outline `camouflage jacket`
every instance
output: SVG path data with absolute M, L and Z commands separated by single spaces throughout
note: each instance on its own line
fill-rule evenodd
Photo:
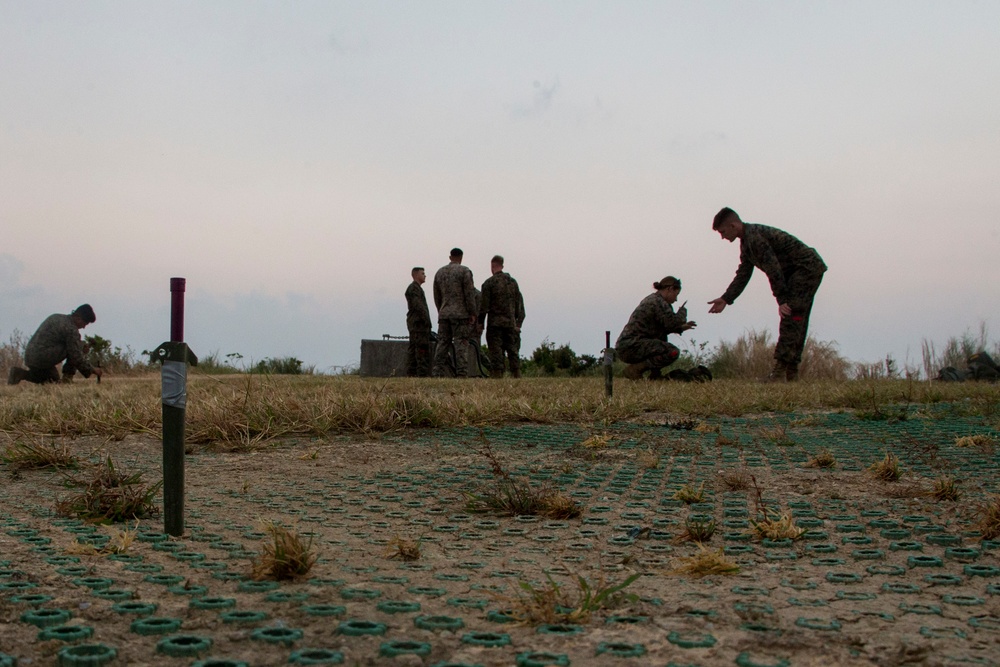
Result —
M 629 320 L 617 340 L 616 348 L 626 342 L 645 339 L 665 340 L 669 333 L 682 333 L 682 327 L 686 322 L 687 311 L 683 306 L 676 314 L 671 306 L 658 292 L 654 292 L 642 300 L 632 313 Z
M 70 315 L 54 314 L 46 318 L 29 341 L 25 351 L 25 362 L 29 368 L 40 369 L 52 368 L 67 358 L 86 378 L 91 375 L 93 367 L 85 358 L 80 334 Z
M 488 314 L 490 326 L 510 327 L 520 327 L 525 317 L 523 298 L 516 280 L 503 271 L 494 274 L 482 284 L 482 299 L 479 311 L 479 319 L 480 325 L 484 324 Z
M 479 313 L 474 295 L 475 290 L 472 273 L 470 269 L 458 263 L 450 263 L 437 271 L 434 278 L 433 289 L 434 300 L 438 313 L 438 320 L 451 319 L 464 319 L 475 316 Z
M 745 223 L 740 248 L 740 262 L 734 278 L 722 297 L 727 304 L 732 304 L 747 286 L 755 267 L 761 270 L 768 276 L 773 294 L 779 304 L 787 301 L 787 279 L 793 273 L 800 271 L 818 274 L 825 272 L 827 267 L 816 251 L 788 233 L 769 226 Z
M 424 291 L 419 282 L 413 281 L 406 290 L 405 295 L 407 303 L 407 315 L 406 319 L 408 331 L 413 332 L 417 332 L 430 331 L 432 324 Z

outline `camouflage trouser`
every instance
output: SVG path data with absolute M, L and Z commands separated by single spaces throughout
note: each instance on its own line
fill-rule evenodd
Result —
M 798 271 L 787 277 L 787 302 L 793 312 L 789 317 L 781 317 L 779 328 L 779 335 L 774 354 L 776 361 L 789 365 L 796 366 L 800 363 L 807 335 L 809 319 L 815 295 L 823 278 L 823 273 Z
M 439 323 L 438 336 L 434 361 L 433 373 L 434 377 L 446 377 L 450 375 L 448 368 L 450 364 L 449 356 L 452 345 L 454 345 L 455 355 L 455 376 L 461 378 L 468 378 L 468 357 L 471 326 L 468 319 L 441 319 Z
M 56 383 L 61 381 L 58 365 L 46 368 L 35 368 L 29 367 L 26 379 L 31 382 L 37 384 Z M 63 377 L 71 378 L 76 373 L 76 369 L 67 361 L 63 367 Z
M 486 335 L 486 342 L 489 352 L 490 372 L 492 378 L 503 378 L 505 355 L 509 365 L 509 370 L 512 377 L 520 377 L 519 361 L 520 335 L 513 327 L 497 326 L 487 326 Z
M 657 370 L 668 366 L 675 362 L 679 356 L 680 352 L 679 348 L 664 340 L 652 339 L 637 339 L 633 340 L 620 341 L 616 351 L 618 358 L 625 363 L 632 364 L 645 362 L 652 369 Z
M 430 330 L 420 331 L 410 332 L 407 359 L 407 375 L 411 377 L 426 377 L 430 375 L 430 351 L 431 347 Z

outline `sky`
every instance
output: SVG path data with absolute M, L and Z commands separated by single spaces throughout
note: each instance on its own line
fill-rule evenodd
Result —
M 921 344 L 999 326 L 1000 186 L 1000 2 L 902 0 L 789 2 L 325 0 L 318 2 L 0 0 L 0 339 L 33 332 L 44 317 L 90 302 L 98 320 L 84 331 L 141 352 L 169 339 L 170 277 L 187 278 L 185 338 L 196 355 L 239 353 L 247 361 L 293 356 L 326 373 L 359 363 L 361 340 L 406 335 L 404 294 L 412 266 L 426 266 L 428 299 L 433 274 L 458 245 L 479 286 L 489 275 L 489 259 L 499 252 L 525 295 L 522 357 L 546 340 L 598 355 L 608 330 L 614 339 L 653 282 L 667 275 L 681 277 L 694 329 L 682 338 L 715 346 L 752 330 L 777 329 L 778 311 L 765 276 L 757 271 L 743 296 L 721 314 L 708 315 L 707 301 L 723 294 L 738 265 L 738 248 L 711 231 L 712 216 L 727 205 L 745 220 L 780 227 L 817 249 L 829 267 L 812 313 L 811 333 L 853 361 L 872 363 L 888 355 L 919 366 Z

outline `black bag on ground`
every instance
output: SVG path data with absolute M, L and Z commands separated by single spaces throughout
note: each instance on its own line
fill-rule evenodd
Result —
M 970 356 L 967 361 L 968 371 L 969 378 L 980 380 L 985 380 L 994 382 L 1000 379 L 1000 367 L 984 350 Z
M 963 382 L 966 378 L 966 373 L 957 369 L 952 366 L 948 366 L 939 370 L 939 373 L 935 380 L 945 382 Z

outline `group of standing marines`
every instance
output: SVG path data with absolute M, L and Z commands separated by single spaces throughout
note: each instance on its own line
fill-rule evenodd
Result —
M 520 377 L 520 333 L 525 314 L 523 299 L 517 281 L 504 271 L 504 258 L 496 254 L 491 260 L 491 276 L 483 283 L 481 291 L 475 288 L 472 271 L 462 264 L 464 252 L 459 248 L 452 248 L 448 263 L 436 272 L 433 284 L 433 296 L 438 315 L 438 329 L 435 353 L 431 361 L 432 323 L 422 284 L 427 280 L 424 267 L 414 267 L 410 273 L 413 280 L 406 291 L 409 340 L 407 370 L 408 376 L 469 377 L 470 359 L 476 358 L 481 334 L 485 328 L 491 379 L 504 377 L 505 359 L 511 377 Z
M 722 296 L 709 301 L 709 313 L 720 313 L 740 296 L 747 285 L 755 268 L 766 273 L 779 308 L 779 334 L 774 354 L 775 364 L 768 378 L 773 381 L 796 381 L 799 377 L 799 367 L 807 336 L 809 318 L 815 296 L 827 267 L 817 252 L 792 235 L 773 227 L 743 222 L 738 214 L 730 208 L 722 208 L 714 218 L 713 229 L 726 241 L 740 240 L 740 262 L 733 280 Z M 632 379 L 664 377 L 661 371 L 676 361 L 681 351 L 667 340 L 668 334 L 680 334 L 696 326 L 695 322 L 687 320 L 687 310 L 683 304 L 675 313 L 673 306 L 681 289 L 681 281 L 672 275 L 653 283 L 654 293 L 646 297 L 633 312 L 616 343 L 618 358 L 626 363 L 625 376 Z
M 520 377 L 519 353 L 521 325 L 524 319 L 523 299 L 516 280 L 503 271 L 504 259 L 498 255 L 491 260 L 492 276 L 483 283 L 481 294 L 474 286 L 472 272 L 462 264 L 463 252 L 458 248 L 451 250 L 450 263 L 437 271 L 432 289 L 438 313 L 437 348 L 431 365 L 432 324 L 422 285 L 427 278 L 422 267 L 412 269 L 413 281 L 407 289 L 409 344 L 407 373 L 411 376 L 469 376 L 469 353 L 475 350 L 487 319 L 486 337 L 490 361 L 490 377 L 502 378 L 506 360 L 511 377 Z M 739 215 L 729 207 L 721 209 L 713 218 L 713 229 L 726 241 L 740 240 L 740 261 L 735 276 L 723 295 L 708 302 L 710 313 L 720 313 L 743 293 L 756 267 L 766 274 L 777 303 L 780 318 L 778 339 L 774 353 L 775 365 L 768 378 L 773 381 L 797 381 L 814 298 L 827 267 L 817 252 L 792 235 L 774 227 L 743 222 Z M 680 348 L 667 341 L 669 334 L 680 334 L 697 326 L 687 319 L 686 301 L 676 312 L 673 307 L 681 290 L 681 280 L 671 275 L 653 283 L 654 292 L 640 302 L 615 343 L 617 358 L 626 363 L 625 377 L 635 380 L 664 378 L 663 371 L 680 357 Z

